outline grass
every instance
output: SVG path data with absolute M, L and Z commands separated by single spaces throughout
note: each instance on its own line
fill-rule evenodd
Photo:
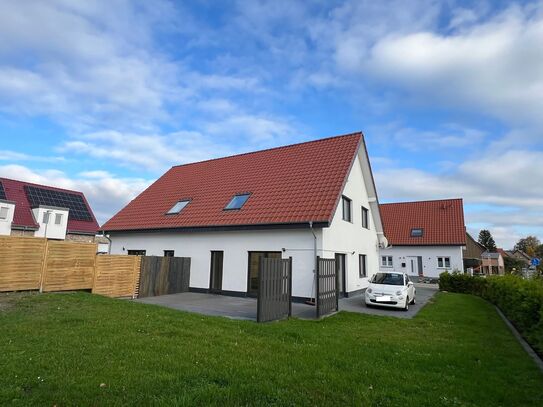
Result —
M 0 296 L 0 405 L 55 405 L 59 406 L 130 405 L 341 405 L 387 406 L 543 406 L 543 375 L 525 353 L 491 306 L 482 299 L 470 295 L 441 293 L 412 320 L 344 313 L 317 322 L 296 320 L 265 324 L 203 316 L 122 300 L 115 300 L 84 293 L 64 294 Z

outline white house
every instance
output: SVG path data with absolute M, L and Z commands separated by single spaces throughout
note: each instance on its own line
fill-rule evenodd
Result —
M 405 272 L 415 279 L 422 277 L 437 278 L 442 271 L 464 271 L 463 255 L 466 244 L 466 231 L 464 221 L 463 203 L 462 199 L 440 200 L 381 204 L 380 209 L 385 233 L 388 240 L 389 246 L 380 250 L 380 270 L 385 271 L 389 270 Z
M 111 238 L 111 254 L 142 254 L 160 256 L 191 257 L 190 287 L 193 291 L 210 292 L 243 296 L 256 294 L 258 287 L 258 266 L 260 257 L 293 257 L 293 296 L 304 300 L 315 296 L 314 268 L 316 256 L 337 259 L 340 273 L 340 292 L 350 296 L 366 287 L 369 279 L 379 268 L 379 245 L 385 243 L 378 205 L 378 201 L 365 144 L 361 132 L 309 142 L 173 167 L 105 224 L 101 228 Z

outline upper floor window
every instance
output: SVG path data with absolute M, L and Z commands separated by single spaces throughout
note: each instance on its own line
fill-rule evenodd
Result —
M 49 223 L 50 213 L 51 212 L 44 212 L 43 217 L 43 224 L 47 224 Z
M 439 257 L 437 258 L 438 262 L 438 268 L 450 268 L 450 257 Z
M 62 214 L 58 214 L 58 212 L 55 216 L 55 223 L 56 225 L 60 225 L 62 222 L 62 216 L 63 218 Z
M 352 200 L 344 196 L 342 198 L 342 219 L 349 222 L 352 222 Z
M 369 229 L 369 210 L 366 208 L 362 206 L 362 227 Z
M 411 230 L 411 237 L 422 237 L 423 235 L 423 229 L 421 228 L 414 228 L 412 229 Z
M 166 213 L 167 215 L 176 214 L 180 213 L 189 203 L 191 201 L 187 199 L 183 200 L 181 200 L 175 203 L 173 207 Z
M 232 210 L 241 209 L 250 197 L 250 193 L 245 193 L 243 194 L 238 194 L 234 196 L 226 206 L 223 210 Z
M 9 208 L 7 207 L 0 207 L 0 220 L 6 220 L 8 216 L 8 214 Z
M 393 256 L 381 256 L 381 265 L 384 267 L 393 267 Z

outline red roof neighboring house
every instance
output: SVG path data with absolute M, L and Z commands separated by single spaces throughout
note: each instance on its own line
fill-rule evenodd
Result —
M 466 245 L 466 232 L 464 220 L 463 203 L 462 199 L 439 200 L 380 204 L 380 208 L 384 231 L 390 245 L 395 246 L 418 246 L 441 245 Z
M 497 248 L 496 251 L 501 254 L 503 258 L 510 257 L 508 253 L 502 248 Z
M 173 167 L 100 228 L 105 231 L 245 226 L 255 225 L 306 224 L 310 222 L 326 224 L 331 221 L 350 170 L 363 139 L 362 132 L 313 141 Z M 241 210 L 224 210 L 235 194 L 251 194 Z M 190 201 L 178 214 L 172 215 L 165 214 L 180 200 Z
M 32 203 L 32 199 L 29 195 L 29 188 L 41 196 L 44 195 L 43 191 L 52 191 L 50 195 L 42 199 L 49 200 L 54 197 L 55 202 L 62 202 L 57 207 L 68 207 L 68 205 L 74 205 L 68 214 L 67 233 L 96 234 L 99 226 L 89 205 L 83 193 L 74 191 L 4 178 L 0 178 L 0 183 L 4 192 L 5 200 L 15 203 L 15 211 L 12 226 L 13 229 L 39 229 L 31 210 L 38 205 Z M 80 212 L 86 216 L 77 216 L 81 219 L 74 219 L 75 212 Z M 81 217 L 87 217 L 89 220 L 82 220 Z

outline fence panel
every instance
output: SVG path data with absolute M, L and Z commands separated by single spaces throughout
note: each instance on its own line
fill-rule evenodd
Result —
M 100 255 L 96 257 L 95 274 L 92 292 L 94 293 L 111 297 L 131 297 L 135 298 L 137 295 L 137 286 L 139 281 L 141 262 L 141 256 L 111 255 Z
M 42 277 L 42 291 L 49 291 L 78 290 L 85 289 L 93 289 L 93 284 L 97 244 L 93 243 L 78 243 L 62 241 L 53 241 L 49 240 L 47 243 L 47 248 L 45 256 L 45 268 Z
M 317 259 L 317 305 L 316 310 L 318 318 L 338 311 L 338 300 L 339 296 L 338 287 L 338 277 L 335 259 L 323 259 L 319 257 Z
M 189 287 L 190 273 L 190 258 L 178 257 L 170 257 L 144 256 L 142 260 L 141 270 L 139 282 L 139 291 L 138 296 L 139 298 L 184 292 L 188 291 Z
M 264 322 L 282 319 L 291 316 L 292 272 L 292 258 L 287 259 L 267 258 L 262 257 L 260 261 L 259 270 L 258 303 L 257 301 L 257 322 Z
M 45 250 L 46 240 L 30 237 L 22 237 L 2 236 L 0 239 L 0 291 L 39 290 Z

